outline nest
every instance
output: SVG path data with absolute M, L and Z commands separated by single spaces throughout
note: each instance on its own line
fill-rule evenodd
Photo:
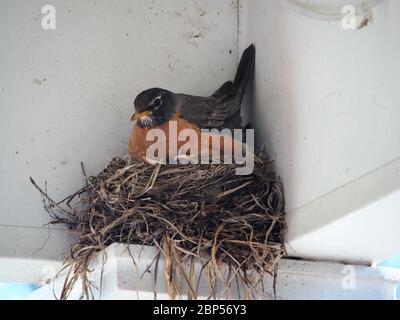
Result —
M 256 159 L 254 173 L 248 176 L 237 176 L 235 172 L 236 164 L 205 165 L 159 165 L 153 166 L 140 162 L 116 158 L 97 176 L 87 177 L 82 165 L 86 186 L 60 202 L 55 202 L 31 179 L 44 198 L 46 209 L 54 220 L 52 223 L 63 224 L 78 235 L 78 240 L 71 249 L 70 255 L 65 259 L 65 267 L 70 269 L 60 298 L 65 300 L 79 278 L 83 279 L 84 297 L 90 299 L 91 295 L 90 283 L 88 279 L 88 266 L 93 257 L 113 243 L 135 244 L 155 246 L 160 250 L 160 254 L 166 261 L 165 273 L 170 297 L 175 299 L 179 274 L 187 281 L 190 289 L 187 296 L 192 299 L 197 299 L 196 284 L 189 283 L 192 278 L 190 265 L 194 258 L 201 261 L 202 269 L 208 280 L 210 289 L 210 298 L 217 297 L 216 286 L 221 265 L 227 266 L 234 271 L 235 278 L 250 289 L 256 287 L 256 277 L 250 277 L 249 273 L 259 275 L 258 280 L 266 274 L 276 276 L 277 265 L 280 259 L 285 253 L 283 244 L 284 218 L 284 198 L 280 182 L 274 173 L 269 162 Z

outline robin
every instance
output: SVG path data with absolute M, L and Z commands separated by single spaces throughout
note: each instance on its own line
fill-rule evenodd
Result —
M 169 134 L 170 122 L 174 120 L 178 135 L 183 129 L 191 129 L 199 135 L 202 129 L 216 129 L 220 130 L 227 129 L 242 129 L 241 109 L 241 105 L 249 79 L 252 75 L 255 64 L 255 46 L 252 44 L 243 52 L 235 77 L 234 81 L 227 81 L 212 95 L 208 97 L 195 96 L 184 94 L 179 94 L 160 88 L 151 88 L 140 93 L 136 98 L 134 102 L 135 112 L 131 119 L 136 122 L 133 127 L 128 146 L 129 153 L 134 159 L 141 160 L 146 160 L 146 151 L 151 143 L 145 139 L 150 129 L 159 129 L 165 132 L 166 142 L 167 147 L 172 142 L 176 143 L 178 148 L 186 142 L 171 141 Z

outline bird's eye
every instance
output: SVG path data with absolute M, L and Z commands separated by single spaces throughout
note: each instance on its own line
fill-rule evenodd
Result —
M 153 100 L 152 105 L 156 110 L 160 108 L 162 104 L 162 101 L 161 97 L 157 97 Z

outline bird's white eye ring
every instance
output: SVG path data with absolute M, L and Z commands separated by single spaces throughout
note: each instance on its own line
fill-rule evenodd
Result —
M 157 110 L 161 107 L 162 103 L 162 101 L 161 96 L 159 96 L 155 98 L 152 102 L 153 103 L 151 103 L 155 110 Z

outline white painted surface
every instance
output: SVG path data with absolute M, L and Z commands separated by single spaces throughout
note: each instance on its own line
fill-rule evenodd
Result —
M 389 258 L 400 252 L 400 235 L 399 231 L 400 221 L 400 160 L 397 160 L 335 191 L 308 204 L 292 213 L 287 215 L 287 221 L 289 226 L 286 238 L 288 255 L 306 258 L 315 258 L 327 260 L 337 260 L 358 263 L 365 263 L 372 264 Z
M 373 10 L 373 21 L 367 26 L 357 31 L 344 30 L 340 21 L 331 22 L 312 19 L 298 14 L 279 1 L 243 0 L 240 4 L 240 25 L 239 48 L 243 48 L 250 42 L 255 42 L 257 47 L 257 60 L 255 80 L 249 101 L 252 108 L 248 115 L 254 124 L 259 141 L 265 143 L 274 160 L 284 183 L 286 198 L 286 209 L 289 215 L 288 237 L 291 254 L 319 259 L 340 259 L 370 263 L 386 254 L 397 254 L 400 250 L 400 236 L 395 226 L 400 226 L 399 202 L 390 197 L 385 205 L 383 198 L 400 189 L 400 180 L 397 173 L 398 167 L 388 167 L 392 163 L 398 163 L 400 156 L 400 91 L 397 86 L 400 81 L 400 33 L 400 1 L 385 0 Z M 359 179 L 378 170 L 379 174 L 372 174 L 373 181 Z M 319 232 L 303 239 L 304 234 L 313 231 Z M 327 227 L 330 222 L 345 219 L 340 223 Z M 364 215 L 358 210 L 370 205 Z
M 20 227 L 12 226 L 0 226 L 0 282 L 27 283 L 33 283 L 40 282 L 53 277 L 61 270 L 63 260 L 70 251 L 70 245 L 74 239 L 73 235 L 63 230 L 58 230 L 46 228 Z
M 358 31 L 344 31 L 339 22 L 318 21 L 297 15 L 283 6 L 277 1 L 255 1 L 241 1 L 241 27 L 240 48 L 252 41 L 257 44 L 257 62 L 254 95 L 254 111 L 250 114 L 256 128 L 256 134 L 267 146 L 277 161 L 279 172 L 284 179 L 288 213 L 382 166 L 400 157 L 400 127 L 397 122 L 400 117 L 400 92 L 397 88 L 400 78 L 400 41 L 399 26 L 400 28 L 400 1 L 386 1 L 374 10 L 374 24 Z
M 277 299 L 289 300 L 296 299 L 338 299 L 342 300 L 351 299 L 362 300 L 366 299 L 393 300 L 396 286 L 400 280 L 400 271 L 382 268 L 372 268 L 331 263 L 288 260 L 281 260 L 277 281 Z M 154 292 L 157 292 L 156 299 L 168 299 L 163 271 L 164 261 L 160 260 L 157 282 L 154 281 L 154 267 L 149 268 L 157 252 L 153 247 L 130 246 L 131 257 L 125 245 L 113 245 L 106 250 L 107 262 L 102 264 L 102 254 L 98 259 L 98 263 L 94 267 L 95 272 L 91 274 L 91 279 L 96 287 L 103 290 L 94 290 L 94 298 L 103 300 L 116 299 L 134 300 L 139 299 L 155 299 Z M 32 294 L 30 298 L 35 300 L 54 299 L 53 291 L 58 297 L 61 290 L 64 278 L 60 277 L 55 282 L 41 288 Z M 265 292 L 258 294 L 258 299 L 272 299 L 272 278 L 268 275 L 264 280 Z M 203 299 L 207 297 L 209 292 L 206 280 L 204 278 L 199 287 L 199 298 Z M 79 299 L 81 295 L 81 288 L 79 282 L 69 299 Z M 238 299 L 238 292 L 233 285 L 231 299 Z M 182 293 L 187 292 L 187 287 L 182 283 L 180 288 Z M 100 280 L 101 270 L 103 270 L 102 283 Z M 200 270 L 200 265 L 196 262 L 196 269 Z M 132 260 L 132 256 L 135 260 L 136 267 Z M 186 299 L 185 294 L 181 298 Z
M 0 242 L 0 258 L 11 257 L 30 259 L 32 255 L 42 244 L 47 235 L 47 229 L 37 230 L 50 220 L 47 214 L 42 208 L 41 199 L 28 180 L 32 175 L 41 186 L 47 180 L 49 192 L 57 201 L 80 188 L 83 182 L 79 162 L 84 161 L 88 173 L 97 173 L 112 157 L 127 154 L 127 141 L 130 131 L 134 97 L 142 90 L 154 86 L 166 87 L 171 90 L 196 94 L 209 94 L 225 81 L 233 77 L 237 61 L 237 2 L 229 0 L 216 1 L 204 0 L 193 2 L 181 0 L 166 1 L 122 0 L 116 2 L 104 0 L 89 1 L 71 0 L 55 0 L 50 2 L 56 9 L 57 29 L 45 31 L 41 27 L 41 7 L 49 3 L 41 0 L 3 0 L 0 5 L 0 148 L 2 155 L 0 162 L 0 222 L 2 238 L 17 240 L 22 247 L 18 249 L 14 242 Z M 64 253 L 70 241 L 61 232 L 54 232 L 52 242 L 39 253 L 56 260 Z M 23 244 L 24 238 L 30 238 L 29 244 Z
M 293 10 L 298 13 L 314 19 L 323 20 L 330 20 L 328 21 L 341 20 L 344 16 L 343 11 L 348 12 L 348 11 L 342 9 L 346 6 L 351 6 L 356 9 L 356 15 L 365 16 L 369 10 L 373 9 L 376 5 L 385 0 L 281 0 L 282 4 Z

